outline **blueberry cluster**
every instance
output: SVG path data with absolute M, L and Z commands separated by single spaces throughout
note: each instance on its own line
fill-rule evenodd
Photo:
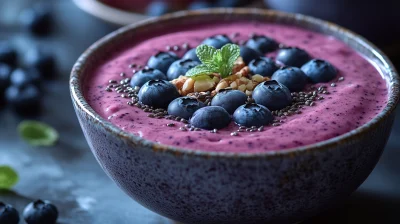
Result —
M 57 220 L 58 216 L 58 211 L 56 207 L 51 202 L 47 201 L 39 200 L 35 200 L 37 201 L 32 202 L 26 206 L 23 212 L 23 218 L 27 224 L 55 224 Z M 0 224 L 18 224 L 20 220 L 19 214 L 17 210 L 13 207 L 11 205 L 0 202 Z
M 190 10 L 194 10 L 210 8 L 217 7 L 239 7 L 244 5 L 247 4 L 253 0 L 195 0 L 185 7 Z M 170 2 L 161 0 L 156 0 L 158 1 L 154 1 L 149 4 L 146 10 L 146 14 L 150 16 L 160 16 L 166 13 L 171 12 L 175 10 L 181 10 L 183 6 L 171 4 Z
M 232 120 L 241 127 L 259 127 L 270 124 L 274 121 L 274 114 L 278 111 L 283 112 L 292 105 L 300 103 L 297 98 L 292 98 L 296 93 L 304 90 L 307 84 L 327 82 L 336 77 L 338 71 L 329 63 L 320 59 L 313 59 L 305 50 L 295 47 L 279 47 L 279 43 L 273 39 L 262 35 L 252 35 L 240 48 L 240 55 L 249 69 L 251 75 L 257 75 L 271 79 L 260 83 L 254 89 L 250 97 L 242 91 L 228 88 L 219 90 L 213 98 L 206 102 L 193 96 L 181 96 L 176 86 L 169 81 L 176 79 L 181 76 L 185 76 L 186 72 L 200 64 L 195 48 L 187 51 L 181 60 L 174 52 L 159 52 L 149 59 L 146 68 L 139 71 L 131 78 L 130 83 L 132 89 L 138 89 L 137 98 L 138 103 L 154 108 L 163 109 L 168 115 L 188 121 L 192 127 L 210 130 L 220 129 L 229 125 Z M 227 35 L 217 35 L 206 38 L 202 43 L 218 49 L 233 42 Z M 278 50 L 275 60 L 265 55 Z
M 35 114 L 40 111 L 42 94 L 42 80 L 53 78 L 55 67 L 55 62 L 52 55 L 39 49 L 33 49 L 24 55 L 22 65 L 21 67 L 16 67 L 17 63 L 17 51 L 9 43 L 1 42 L 0 47 L 0 105 L 7 105 L 15 111 L 16 113 L 24 115 L 31 114 Z
M 10 42 L 0 41 L 0 107 L 7 105 L 20 115 L 27 115 L 36 114 L 40 111 L 42 94 L 42 79 L 53 79 L 55 72 L 55 60 L 51 54 L 38 48 L 32 49 L 24 53 L 23 57 L 19 58 L 16 48 Z M 43 5 L 40 4 L 24 10 L 20 16 L 20 23 L 27 31 L 35 35 L 44 35 L 50 33 L 52 20 L 50 10 Z

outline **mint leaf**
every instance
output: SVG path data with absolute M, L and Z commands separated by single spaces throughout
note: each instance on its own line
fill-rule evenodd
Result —
M 197 77 L 207 75 L 216 72 L 218 72 L 209 67 L 205 64 L 201 64 L 189 70 L 186 74 L 186 76 L 191 77 Z
M 0 189 L 5 189 L 9 190 L 11 188 L 18 182 L 19 178 L 17 172 L 12 168 L 8 166 L 0 166 Z
M 222 60 L 227 63 L 230 67 L 233 67 L 234 64 L 239 57 L 240 55 L 240 48 L 238 45 L 232 44 L 226 44 L 221 48 L 221 52 Z
M 59 136 L 57 131 L 55 129 L 48 125 L 44 123 L 36 121 L 31 121 L 27 120 L 29 121 L 23 121 L 19 124 L 18 129 L 21 138 L 31 145 L 34 146 L 51 146 L 55 145 L 58 140 Z
M 208 65 L 213 65 L 214 63 L 214 57 L 217 52 L 217 49 L 211 46 L 202 44 L 204 45 L 201 45 L 196 48 L 196 54 L 202 63 Z

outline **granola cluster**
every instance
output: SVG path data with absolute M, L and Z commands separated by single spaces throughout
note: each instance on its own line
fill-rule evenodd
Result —
M 255 87 L 260 83 L 269 80 L 270 78 L 259 75 L 255 75 L 251 76 L 249 69 L 246 65 L 240 56 L 236 61 L 233 67 L 232 71 L 232 75 L 224 78 L 221 78 L 220 74 L 217 73 L 209 74 L 210 79 L 200 79 L 196 80 L 186 76 L 181 76 L 178 78 L 171 81 L 171 83 L 175 85 L 182 96 L 204 95 L 208 92 L 210 93 L 211 97 L 215 96 L 220 90 L 225 89 L 232 89 L 239 90 L 245 93 L 250 97 Z

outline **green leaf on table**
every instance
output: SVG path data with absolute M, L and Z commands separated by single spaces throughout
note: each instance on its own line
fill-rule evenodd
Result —
M 32 121 L 28 120 L 27 121 L 23 121 L 19 124 L 18 129 L 18 131 L 22 139 L 26 141 L 29 144 L 33 146 L 52 146 L 56 144 L 58 140 L 59 136 L 58 132 L 52 127 L 44 123 L 36 121 Z
M 0 189 L 5 189 L 9 190 L 10 189 L 18 182 L 19 178 L 17 172 L 12 168 L 8 166 L 0 166 Z

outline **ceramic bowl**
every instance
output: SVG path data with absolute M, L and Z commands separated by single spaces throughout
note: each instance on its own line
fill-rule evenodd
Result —
M 292 223 L 306 219 L 344 200 L 366 179 L 378 161 L 388 139 L 395 115 L 394 111 L 399 98 L 399 79 L 392 64 L 382 52 L 363 38 L 339 26 L 317 19 L 297 14 L 290 14 L 273 11 L 253 9 L 213 9 L 202 11 L 176 13 L 130 25 L 115 31 L 94 44 L 79 58 L 72 71 L 70 86 L 73 103 L 84 134 L 94 155 L 106 173 L 130 196 L 144 206 L 166 217 L 185 223 Z M 154 32 L 161 27 L 165 29 L 178 23 L 182 24 L 211 23 L 215 21 L 233 21 L 256 20 L 266 22 L 289 24 L 333 36 L 343 41 L 380 67 L 389 88 L 389 101 L 381 113 L 368 123 L 350 132 L 328 140 L 307 146 L 280 151 L 250 154 L 244 153 L 217 153 L 187 150 L 180 148 L 162 145 L 141 138 L 125 132 L 101 117 L 88 105 L 82 93 L 82 82 L 90 69 L 95 66 L 111 52 L 137 36 Z

